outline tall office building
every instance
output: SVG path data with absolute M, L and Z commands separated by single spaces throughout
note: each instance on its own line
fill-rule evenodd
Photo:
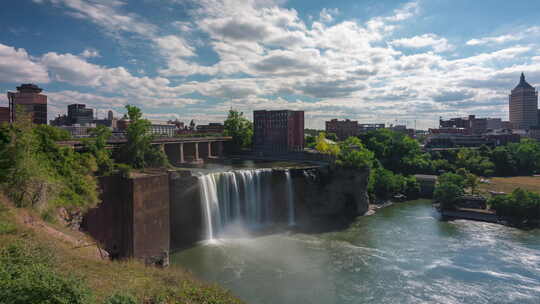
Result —
M 9 101 L 10 115 L 10 123 L 16 120 L 17 109 L 19 108 L 31 115 L 32 119 L 35 124 L 47 124 L 47 96 L 42 94 L 41 95 L 42 89 L 33 84 L 23 84 L 17 88 L 17 92 L 8 92 L 7 95 Z
M 253 113 L 254 121 L 254 136 L 253 142 L 255 151 L 270 152 L 280 152 L 303 151 L 304 147 L 304 111 L 279 110 L 275 111 L 260 110 Z
M 538 93 L 535 88 L 526 82 L 524 74 L 522 72 L 519 84 L 512 90 L 509 99 L 509 111 L 510 121 L 514 129 L 527 129 L 538 125 Z
M 86 105 L 82 104 L 70 104 L 72 105 L 68 105 L 68 120 L 71 125 L 75 124 L 84 125 L 92 123 L 94 119 L 93 113 L 93 109 L 87 108 L 86 109 Z

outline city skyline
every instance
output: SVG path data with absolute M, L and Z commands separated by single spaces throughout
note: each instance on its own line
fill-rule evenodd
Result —
M 7 105 L 7 93 L 21 83 L 35 82 L 49 98 L 49 120 L 63 113 L 69 103 L 83 103 L 104 113 L 111 109 L 118 115 L 127 103 L 140 106 L 148 118 L 165 120 L 177 118 L 184 121 L 194 119 L 201 123 L 222 121 L 231 107 L 246 113 L 251 120 L 252 110 L 269 109 L 306 110 L 306 128 L 324 129 L 324 121 L 334 118 L 357 120 L 361 123 L 407 121 L 421 129 L 437 127 L 440 115 L 445 118 L 474 114 L 480 117 L 498 117 L 508 121 L 508 93 L 519 81 L 519 75 L 524 72 L 530 84 L 536 88 L 540 85 L 540 54 L 537 39 L 540 34 L 540 5 L 526 1 L 491 1 L 489 14 L 484 10 L 485 4 L 466 1 L 366 1 L 361 5 L 353 1 L 332 2 L 328 1 L 187 1 L 160 0 L 137 3 L 124 1 L 82 0 L 25 0 L 9 4 L 10 9 L 0 12 L 0 23 L 6 30 L 0 34 L 0 104 Z M 474 26 L 467 18 L 474 18 Z

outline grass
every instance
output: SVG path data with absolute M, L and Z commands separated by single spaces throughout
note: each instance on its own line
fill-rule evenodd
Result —
M 487 192 L 488 191 L 511 193 L 514 189 L 519 188 L 530 191 L 535 192 L 540 194 L 540 177 L 528 176 L 524 176 L 520 177 L 498 177 L 490 178 L 490 184 L 481 183 L 479 189 Z
M 11 208 L 0 201 L 0 250 L 16 243 L 24 242 L 29 248 L 33 247 L 46 248 L 45 252 L 53 256 L 52 266 L 57 273 L 63 276 L 74 275 L 83 279 L 84 284 L 90 288 L 97 302 L 102 303 L 113 294 L 124 293 L 134 295 L 140 303 L 180 303 L 193 304 L 202 303 L 208 304 L 243 303 L 227 291 L 218 286 L 201 282 L 178 266 L 172 266 L 166 269 L 160 269 L 153 267 L 147 267 L 139 261 L 131 260 L 116 262 L 98 259 L 94 248 L 90 247 L 75 248 L 72 244 L 55 238 L 42 229 L 25 225 L 18 215 L 25 210 Z M 43 258 L 36 256 L 36 260 Z

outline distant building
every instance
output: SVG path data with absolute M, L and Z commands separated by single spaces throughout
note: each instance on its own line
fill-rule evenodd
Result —
M 97 127 L 93 124 L 89 124 L 82 126 L 77 124 L 75 125 L 64 125 L 58 126 L 58 127 L 67 131 L 71 134 L 71 137 L 76 138 L 81 138 L 90 136 L 90 135 L 89 131 L 94 128 Z
M 16 121 L 16 116 L 17 108 L 20 108 L 31 115 L 32 121 L 36 124 L 47 124 L 47 96 L 43 94 L 40 94 L 43 90 L 36 85 L 32 84 L 23 84 L 17 88 L 17 92 L 8 92 L 7 95 L 9 101 L 10 117 L 10 122 Z
M 152 122 L 151 126 L 150 127 L 150 133 L 156 136 L 161 137 L 174 137 L 176 133 L 177 129 L 176 125 L 167 123 L 159 122 Z
M 539 121 L 538 114 L 538 93 L 535 88 L 526 82 L 523 72 L 521 75 L 519 84 L 512 90 L 509 96 L 509 109 L 510 121 L 514 129 L 528 129 L 531 127 L 538 126 Z
M 472 134 L 477 134 L 477 135 L 486 133 L 489 130 L 499 129 L 503 128 L 502 120 L 499 118 L 478 118 L 474 115 L 470 115 L 467 117 L 452 118 L 447 120 L 440 119 L 439 123 L 439 127 L 442 129 L 456 128 L 457 129 L 467 129 Z
M 327 134 L 332 133 L 336 134 L 339 140 L 344 140 L 349 137 L 353 136 L 357 136 L 359 133 L 359 126 L 357 121 L 352 121 L 348 119 L 341 121 L 337 119 L 333 119 L 325 122 L 325 130 Z
M 221 123 L 210 123 L 207 125 L 197 125 L 196 128 L 197 132 L 202 133 L 207 133 L 220 134 L 224 132 L 224 125 Z
M 528 136 L 533 139 L 540 141 L 540 127 L 531 127 L 529 130 Z
M 253 142 L 255 151 L 268 152 L 280 152 L 303 151 L 304 147 L 304 111 L 279 110 L 275 111 L 260 110 L 253 113 L 254 123 L 254 135 Z
M 0 125 L 4 123 L 10 123 L 10 112 L 9 107 L 0 107 Z
M 83 125 L 90 124 L 93 122 L 94 118 L 94 114 L 93 109 L 88 108 L 87 109 L 85 104 L 70 104 L 72 105 L 68 105 L 68 118 L 69 124 L 73 125 L 76 124 Z
M 413 129 L 407 128 L 406 125 L 394 125 L 396 126 L 391 126 L 390 129 L 396 132 L 398 132 L 409 136 L 410 137 L 414 138 L 415 134 L 415 130 Z
M 365 133 L 367 132 L 385 128 L 385 124 L 383 123 L 371 123 L 367 124 L 360 124 L 358 125 L 359 131 L 359 133 Z
M 501 129 L 512 129 L 513 127 L 511 122 L 509 121 L 502 121 L 501 125 Z
M 51 120 L 50 121 L 50 125 L 55 126 L 66 126 L 70 125 L 68 117 L 64 114 L 65 115 L 58 115 L 55 119 Z

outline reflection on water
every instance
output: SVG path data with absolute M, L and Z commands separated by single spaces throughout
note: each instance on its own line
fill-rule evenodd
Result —
M 201 245 L 178 253 L 173 256 L 173 262 L 183 265 L 203 279 L 221 284 L 249 303 L 261 304 L 292 303 L 466 303 L 540 303 L 540 230 L 524 231 L 493 224 L 467 221 L 441 222 L 428 202 L 417 202 L 396 205 L 380 210 L 373 216 L 359 218 L 350 228 L 344 231 L 320 234 L 304 234 L 286 233 L 248 238 L 220 240 L 212 244 Z

